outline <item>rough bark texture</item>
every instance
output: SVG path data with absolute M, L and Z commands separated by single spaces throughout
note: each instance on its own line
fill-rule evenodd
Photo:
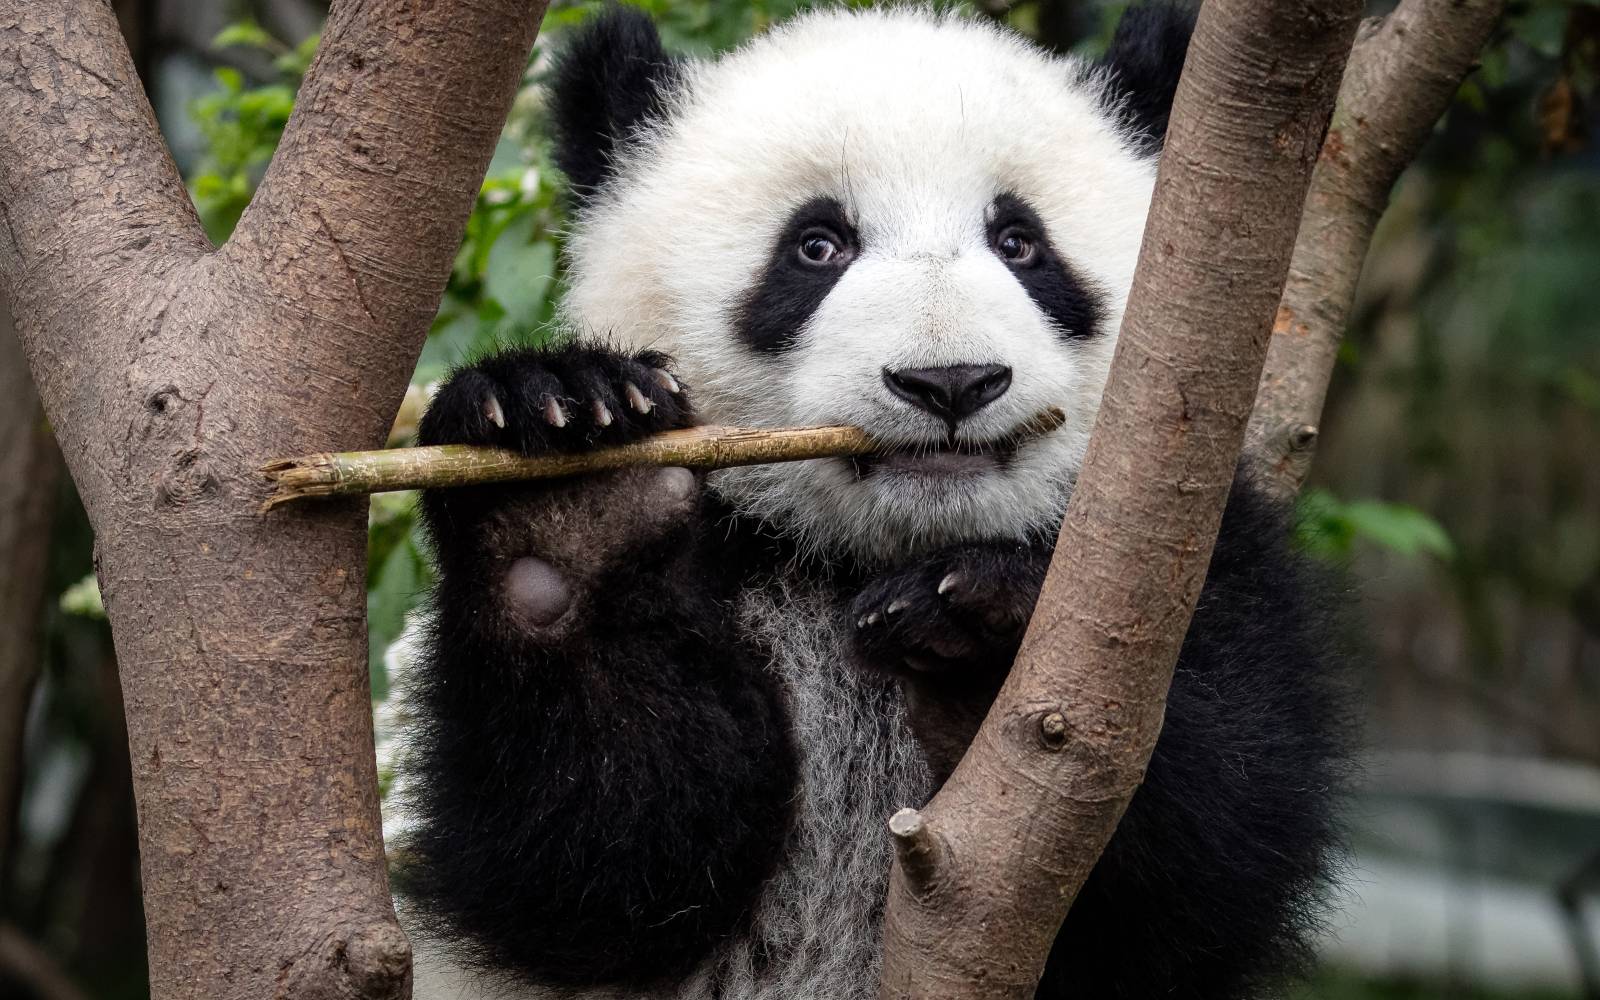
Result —
M 160 137 L 109 6 L 101 0 L 17 0 L 0 10 L 0 293 L 10 299 L 40 394 L 97 534 L 97 568 L 118 650 L 137 800 L 153 995 L 161 997 L 399 997 L 409 990 L 408 947 L 389 902 L 377 807 L 364 632 L 365 503 L 346 500 L 260 517 L 267 486 L 256 470 L 277 455 L 379 446 L 400 401 L 543 11 L 539 0 L 347 0 L 337 3 L 276 159 L 231 242 L 212 253 Z
M 891 881 L 882 997 L 951 1000 L 1030 998 L 1056 931 L 1140 781 L 1159 730 L 1172 669 L 1204 578 L 1243 437 L 1306 192 L 1360 13 L 1360 0 L 1210 0 L 1203 6 L 1175 106 L 1138 268 L 1100 414 L 1043 592 L 1015 666 L 967 756 L 919 818 L 901 814 L 890 827 L 902 849 Z
M 46 568 L 60 454 L 45 422 L 5 305 L 0 301 L 0 899 L 4 896 L 11 867 L 10 854 L 22 777 L 23 728 L 40 665 L 39 632 L 46 582 Z
M 1362 26 L 1340 89 L 1336 111 L 1309 189 L 1297 243 L 1279 309 L 1247 438 L 1247 451 L 1276 488 L 1292 496 L 1302 485 L 1314 451 L 1322 409 L 1369 244 L 1396 180 L 1420 149 L 1479 57 L 1503 11 L 1503 0 L 1403 0 L 1395 11 Z

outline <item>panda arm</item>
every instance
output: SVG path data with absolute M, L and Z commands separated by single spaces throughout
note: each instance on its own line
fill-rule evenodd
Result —
M 699 530 L 694 479 L 684 470 L 631 470 L 548 485 L 500 486 L 428 493 L 423 508 L 440 567 L 427 646 L 412 693 L 411 809 L 416 821 L 401 874 L 403 892 L 420 923 L 476 964 L 547 984 L 648 983 L 683 974 L 739 922 L 781 852 L 796 775 L 783 703 L 755 654 L 741 645 Z M 615 441 L 687 420 L 675 383 L 634 367 L 638 360 L 595 348 L 500 355 L 459 373 L 442 389 L 423 427 L 424 442 L 465 441 L 507 444 L 529 451 L 552 446 L 554 430 L 574 430 L 575 448 Z M 597 399 L 613 413 L 604 428 L 578 422 Z M 553 429 L 545 419 L 550 397 L 565 401 L 567 427 Z M 647 413 L 630 402 L 629 385 L 651 403 Z M 490 420 L 489 393 L 506 425 Z
M 1348 729 L 1341 687 L 1346 658 L 1335 612 L 1342 603 L 1319 570 L 1290 548 L 1287 515 L 1241 478 L 1233 488 L 1205 586 L 1170 688 L 1164 725 L 1145 779 L 1066 921 L 1038 993 L 1039 998 L 1180 996 L 1200 1000 L 1235 998 L 1301 959 L 1337 851 L 1335 809 L 1348 751 Z M 938 780 L 946 779 L 964 753 L 1009 670 L 1048 566 L 1050 546 L 994 541 L 956 546 L 919 557 L 868 582 L 855 599 L 856 652 L 866 665 L 898 673 L 907 695 L 912 723 Z

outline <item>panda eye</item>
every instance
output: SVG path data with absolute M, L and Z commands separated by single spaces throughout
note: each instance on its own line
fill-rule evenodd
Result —
M 839 266 L 848 263 L 852 255 L 845 242 L 830 230 L 818 227 L 814 227 L 806 230 L 801 234 L 797 243 L 797 251 L 802 263 L 817 267 Z
M 994 249 L 1006 263 L 1016 266 L 1025 266 L 1032 263 L 1038 255 L 1037 245 L 1027 232 L 1017 226 L 1008 226 L 996 235 L 993 242 Z

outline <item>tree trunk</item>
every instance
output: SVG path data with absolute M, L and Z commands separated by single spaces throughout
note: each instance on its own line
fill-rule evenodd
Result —
M 1337 108 L 1312 179 L 1247 438 L 1247 450 L 1273 486 L 1286 495 L 1297 494 L 1310 467 L 1323 406 L 1368 248 L 1395 182 L 1423 145 L 1479 56 L 1503 10 L 1503 0 L 1403 0 L 1393 13 L 1364 24 L 1343 78 Z
M 391 911 L 379 824 L 366 669 L 364 502 L 341 501 L 260 515 L 269 485 L 255 470 L 278 455 L 377 447 L 383 441 L 433 313 L 544 8 L 538 0 L 347 0 L 336 5 L 278 153 L 232 241 L 214 252 L 207 243 L 140 88 L 110 7 L 101 0 L 17 0 L 0 13 L 0 293 L 10 300 L 36 383 L 96 532 L 96 566 L 114 633 L 130 733 L 153 992 L 158 997 L 399 997 L 409 993 L 408 947 Z
M 1142 777 L 1162 722 L 1166 690 L 1205 575 L 1244 434 L 1311 171 L 1320 150 L 1360 13 L 1360 0 L 1210 0 L 1203 6 L 1176 101 L 1139 262 L 1101 410 L 1047 580 L 1015 666 L 971 748 L 948 783 L 921 813 L 903 812 L 890 823 L 899 846 L 886 919 L 882 997 L 969 1000 L 1031 997 L 1056 932 Z

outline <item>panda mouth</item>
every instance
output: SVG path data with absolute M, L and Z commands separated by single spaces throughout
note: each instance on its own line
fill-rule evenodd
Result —
M 981 476 L 1003 471 L 1024 442 L 1052 433 L 1066 422 L 1065 412 L 1059 408 L 1050 407 L 1033 416 L 1006 435 L 987 441 L 960 441 L 952 439 L 886 447 L 873 453 L 848 459 L 858 481 L 874 476 L 896 476 L 945 479 Z
M 870 455 L 854 457 L 850 460 L 858 479 L 887 475 L 927 477 L 965 477 L 985 475 L 1002 470 L 1015 454 L 1018 442 L 1012 439 L 987 442 L 924 443 L 886 450 Z

